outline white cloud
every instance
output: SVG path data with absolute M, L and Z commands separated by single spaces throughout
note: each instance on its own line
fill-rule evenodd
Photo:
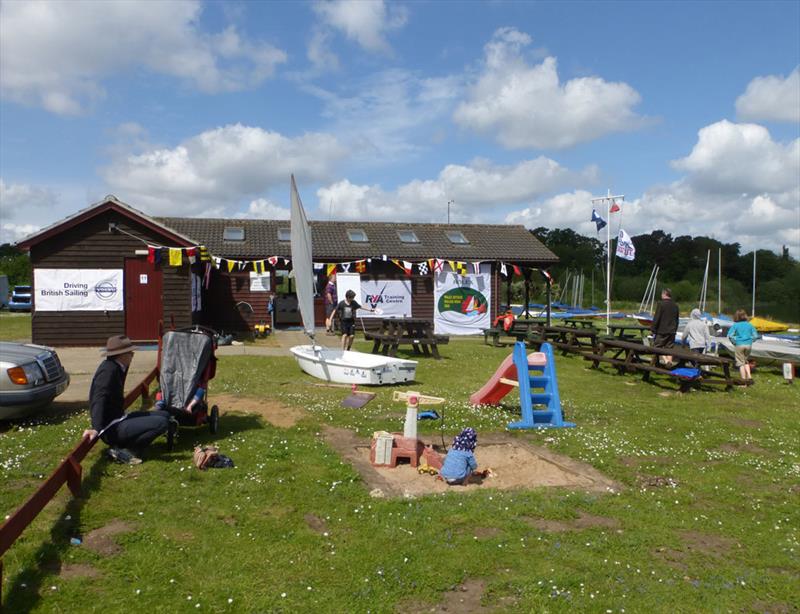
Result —
M 643 125 L 646 120 L 635 113 L 632 108 L 640 102 L 640 95 L 628 84 L 608 82 L 598 77 L 586 77 L 560 82 L 555 57 L 548 57 L 539 65 L 529 65 L 522 51 L 532 42 L 529 36 L 513 28 L 503 28 L 496 31 L 492 39 L 485 47 L 485 61 L 482 73 L 470 89 L 468 98 L 455 110 L 454 120 L 463 127 L 481 133 L 496 135 L 497 140 L 507 148 L 566 148 L 610 133 L 633 130 Z
M 406 70 L 394 69 L 375 73 L 361 80 L 344 84 L 340 93 L 306 85 L 307 91 L 321 100 L 323 104 L 322 116 L 331 120 L 330 131 L 338 135 L 341 141 L 347 143 L 352 155 L 361 167 L 396 163 L 399 158 L 415 154 L 433 141 L 435 130 L 443 125 L 461 91 L 461 83 L 459 77 L 423 78 Z
M 743 251 L 766 248 L 778 251 L 785 244 L 795 258 L 800 257 L 800 139 L 788 144 L 776 143 L 764 127 L 751 124 L 738 124 L 722 121 L 699 130 L 698 140 L 689 156 L 672 164 L 688 174 L 671 184 L 650 186 L 640 197 L 624 202 L 622 215 L 611 216 L 612 235 L 620 224 L 630 235 L 648 233 L 658 228 L 673 235 L 710 236 L 724 242 L 741 244 Z M 588 192 L 575 191 L 553 197 L 507 215 L 506 221 L 528 226 L 569 227 L 588 236 L 597 236 L 594 225 L 590 223 L 592 206 Z
M 800 122 L 800 65 L 787 77 L 771 75 L 754 78 L 748 85 L 745 92 L 736 101 L 736 108 L 738 117 L 744 120 L 755 121 L 767 121 Z
M 323 22 L 328 26 L 343 33 L 348 39 L 354 41 L 367 51 L 386 53 L 390 52 L 390 47 L 385 38 L 386 32 L 403 27 L 407 21 L 407 12 L 405 8 L 396 4 L 388 4 L 382 0 L 330 0 L 313 4 L 314 10 Z
M 27 184 L 7 183 L 0 177 L 0 244 L 14 242 L 36 231 L 41 225 L 30 222 L 38 222 L 57 203 L 58 199 L 54 192 L 46 188 Z
M 260 198 L 250 202 L 247 211 L 236 215 L 236 218 L 255 219 L 288 220 L 290 217 L 290 210 L 275 203 L 267 199 Z
M 754 124 L 736 124 L 723 120 L 700 129 L 698 136 L 698 141 L 689 155 L 672 163 L 674 168 L 688 172 L 693 186 L 700 190 L 715 193 L 735 193 L 782 192 L 798 185 L 800 174 L 800 139 L 784 144 L 773 141 L 767 128 Z
M 321 29 L 316 29 L 313 32 L 307 48 L 307 56 L 316 71 L 320 72 L 333 71 L 339 70 L 340 66 L 338 57 L 329 47 L 329 41 L 330 35 L 328 31 Z
M 161 215 L 195 215 L 236 206 L 242 199 L 254 196 L 276 186 L 287 186 L 290 174 L 294 173 L 303 181 L 329 181 L 335 164 L 347 154 L 336 139 L 328 134 L 312 133 L 292 138 L 258 128 L 234 124 L 207 131 L 189 139 L 173 148 L 150 149 L 142 153 L 120 157 L 102 172 L 106 182 L 121 199 L 152 214 Z
M 255 86 L 273 74 L 276 67 L 287 59 L 284 52 L 266 43 L 247 40 L 232 26 L 212 35 L 200 30 L 201 4 L 194 0 L 143 2 L 121 0 L 101 3 L 79 0 L 68 2 L 40 0 L 36 2 L 3 2 L 0 6 L 0 87 L 4 96 L 11 100 L 39 106 L 57 114 L 76 114 L 105 96 L 102 79 L 127 71 L 142 69 L 178 78 L 205 92 L 235 91 Z
M 575 183 L 593 183 L 596 178 L 596 169 L 592 166 L 580 172 L 574 172 L 547 158 L 541 157 L 509 166 L 493 165 L 483 160 L 477 160 L 468 166 L 448 165 L 441 171 L 436 179 L 411 181 L 390 192 L 384 191 L 380 186 L 356 185 L 346 180 L 318 189 L 319 209 L 326 219 L 330 210 L 333 219 L 376 220 L 392 221 L 403 220 L 426 221 L 442 221 L 446 219 L 448 201 L 452 200 L 451 219 L 463 222 L 491 221 L 498 222 L 497 208 L 520 203 Z

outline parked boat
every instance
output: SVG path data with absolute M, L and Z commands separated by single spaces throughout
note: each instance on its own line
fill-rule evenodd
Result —
M 360 352 L 339 350 L 312 345 L 292 346 L 291 351 L 301 369 L 308 374 L 323 380 L 332 382 L 363 385 L 376 385 L 393 384 L 413 381 L 415 378 L 417 361 L 394 358 Z
M 304 330 L 311 340 L 311 344 L 295 346 L 289 349 L 302 370 L 312 376 L 330 382 L 349 384 L 381 385 L 414 381 L 417 362 L 373 354 L 324 348 L 315 343 L 314 311 L 313 307 L 314 285 L 311 233 L 293 175 L 291 181 L 291 221 L 290 232 L 292 260 L 298 304 Z

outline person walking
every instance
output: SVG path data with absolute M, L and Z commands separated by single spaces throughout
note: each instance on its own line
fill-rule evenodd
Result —
M 651 330 L 654 336 L 653 346 L 657 348 L 670 349 L 674 347 L 675 336 L 678 328 L 679 318 L 679 307 L 672 299 L 672 291 L 668 288 L 663 288 L 661 295 L 661 300 L 658 304 L 656 310 L 651 326 Z M 659 361 L 668 367 L 672 366 L 672 355 L 659 356 Z
M 355 292 L 352 290 L 348 290 L 345 295 L 345 299 L 339 303 L 331 317 L 331 321 L 335 316 L 339 317 L 342 334 L 342 350 L 346 351 L 350 350 L 354 339 L 355 329 L 355 320 L 358 309 L 363 309 L 374 313 L 375 309 L 363 307 L 355 300 Z
M 97 368 L 91 384 L 89 402 L 92 428 L 84 432 L 84 436 L 99 437 L 110 446 L 108 453 L 111 458 L 118 462 L 132 464 L 140 464 L 142 451 L 157 437 L 163 434 L 174 435 L 177 424 L 166 411 L 140 411 L 124 413 L 124 386 L 129 368 L 134 356 L 134 347 L 128 336 L 118 335 L 109 338 L 106 345 L 105 358 Z
M 326 333 L 330 334 L 334 334 L 333 325 L 333 315 L 338 304 L 337 299 L 336 277 L 336 273 L 333 273 L 329 278 L 324 290 L 325 317 L 326 329 Z
M 754 383 L 751 374 L 749 359 L 752 347 L 752 343 L 760 337 L 759 333 L 749 321 L 746 311 L 741 308 L 735 312 L 734 319 L 734 323 L 730 328 L 727 334 L 728 339 L 733 343 L 735 364 L 739 369 L 741 379 L 745 381 L 745 386 Z

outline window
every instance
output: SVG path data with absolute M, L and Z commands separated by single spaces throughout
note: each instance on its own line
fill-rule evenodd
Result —
M 454 244 L 460 244 L 465 245 L 470 243 L 465 237 L 462 232 L 458 231 L 446 231 L 445 233 L 449 241 Z
M 278 234 L 278 241 L 291 241 L 291 233 L 290 228 L 279 228 L 277 232 Z
M 418 243 L 420 242 L 418 238 L 413 230 L 398 230 L 397 233 L 399 238 L 401 242 L 406 243 Z
M 224 227 L 223 238 L 224 241 L 245 241 L 245 232 L 243 227 Z
M 359 242 L 357 243 L 369 242 L 366 232 L 362 229 L 348 229 L 347 232 L 349 241 L 352 242 Z

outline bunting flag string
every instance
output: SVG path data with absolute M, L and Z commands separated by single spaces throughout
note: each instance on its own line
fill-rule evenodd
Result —
M 191 266 L 199 262 L 207 264 L 203 270 L 204 284 L 208 286 L 211 268 L 224 270 L 229 273 L 249 271 L 259 274 L 267 273 L 267 264 L 276 268 L 280 262 L 288 267 L 291 263 L 291 259 L 284 256 L 271 256 L 258 259 L 238 260 L 213 256 L 203 244 L 190 247 L 178 247 L 147 244 L 147 262 L 156 265 L 167 263 L 171 266 L 181 266 L 185 263 L 183 255 Z M 392 258 L 385 254 L 348 262 L 313 262 L 314 271 L 318 273 L 324 272 L 329 276 L 340 270 L 344 272 L 354 271 L 360 274 L 366 273 L 374 261 L 392 262 L 408 276 L 412 276 L 415 266 L 419 275 L 442 272 L 446 263 L 455 274 L 466 275 L 468 270 L 476 274 L 480 273 L 481 261 L 466 262 L 436 258 L 431 258 L 416 262 Z M 551 283 L 553 278 L 547 271 L 534 267 L 524 267 L 499 261 L 499 274 L 505 278 L 523 275 L 523 270 L 537 270 Z

